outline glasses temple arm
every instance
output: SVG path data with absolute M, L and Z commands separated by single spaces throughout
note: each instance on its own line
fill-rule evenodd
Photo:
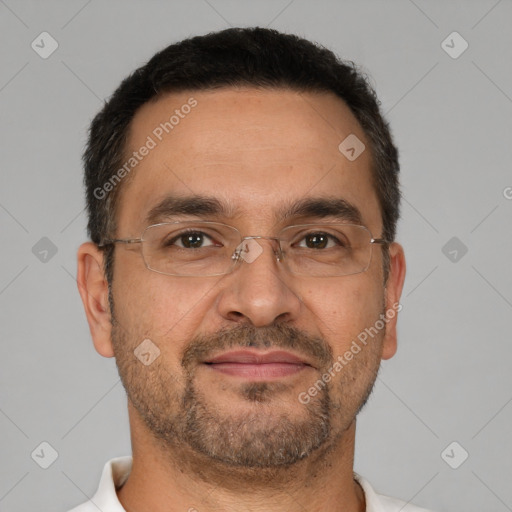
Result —
M 371 243 L 373 244 L 374 243 L 378 244 L 387 245 L 391 244 L 392 242 L 385 239 L 379 238 L 372 238 L 370 242 Z
M 106 239 L 101 241 L 98 245 L 98 247 L 103 247 L 117 243 L 133 244 L 134 243 L 140 243 L 144 240 L 140 239 Z

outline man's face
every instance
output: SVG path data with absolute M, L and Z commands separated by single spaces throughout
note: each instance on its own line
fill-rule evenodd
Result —
M 293 275 L 275 258 L 270 241 L 260 240 L 263 251 L 253 262 L 242 261 L 230 275 L 210 277 L 183 277 L 163 275 L 146 269 L 139 244 L 116 246 L 112 293 L 115 306 L 112 341 L 119 371 L 133 407 L 146 429 L 167 446 L 183 446 L 191 453 L 216 459 L 235 466 L 270 467 L 294 463 L 321 448 L 331 447 L 348 428 L 370 392 L 382 357 L 392 357 L 395 348 L 382 329 L 308 401 L 299 400 L 348 349 L 360 333 L 374 324 L 390 305 L 383 286 L 382 249 L 374 245 L 371 264 L 366 272 L 340 277 L 310 277 Z M 124 184 L 118 214 L 117 238 L 138 238 L 147 225 L 146 213 L 168 196 L 207 196 L 226 206 L 225 213 L 194 215 L 190 213 L 159 218 L 159 222 L 178 220 L 213 220 L 236 227 L 243 235 L 274 236 L 287 225 L 341 221 L 333 217 L 303 216 L 284 219 L 278 213 L 305 199 L 343 199 L 361 211 L 362 222 L 376 238 L 382 235 L 381 213 L 371 179 L 369 149 L 351 162 L 338 149 L 340 142 L 353 133 L 369 147 L 364 133 L 346 105 L 332 94 L 297 93 L 283 90 L 224 89 L 216 91 L 170 94 L 143 106 L 133 120 L 128 141 L 128 154 L 144 145 L 150 135 L 157 143 Z M 207 363 L 216 355 L 248 347 L 254 353 L 283 349 L 307 363 L 281 375 L 261 379 Z M 160 142 L 153 131 L 192 97 L 198 102 Z M 148 337 L 161 353 L 150 365 L 143 365 L 133 352 Z

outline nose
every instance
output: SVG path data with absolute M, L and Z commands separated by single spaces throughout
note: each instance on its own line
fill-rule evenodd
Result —
M 219 314 L 228 320 L 240 323 L 248 322 L 257 327 L 267 326 L 279 321 L 289 321 L 299 317 L 301 308 L 301 300 L 295 291 L 296 279 L 283 268 L 282 255 L 278 240 L 270 237 L 245 237 L 237 250 L 238 264 L 232 273 L 228 275 L 218 301 Z

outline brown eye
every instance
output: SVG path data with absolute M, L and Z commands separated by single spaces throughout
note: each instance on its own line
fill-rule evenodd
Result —
M 203 243 L 204 237 L 202 234 L 198 233 L 194 233 L 192 234 L 187 234 L 180 236 L 180 240 L 182 244 L 185 248 L 197 248 L 201 247 L 202 243 Z
M 210 237 L 204 233 L 200 231 L 188 231 L 180 234 L 165 242 L 164 245 L 167 247 L 172 246 L 176 246 L 187 249 L 197 249 L 209 246 L 215 245 Z M 206 243 L 209 241 L 211 243 Z
M 329 239 L 328 235 L 321 233 L 316 234 L 310 234 L 305 237 L 307 247 L 313 249 L 323 249 L 328 245 Z
M 303 236 L 301 240 L 298 244 L 299 247 L 317 250 L 333 248 L 334 247 L 345 247 L 346 244 L 342 243 L 338 238 L 331 234 L 324 232 L 311 232 Z

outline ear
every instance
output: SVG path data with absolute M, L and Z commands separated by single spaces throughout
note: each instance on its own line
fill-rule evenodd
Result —
M 114 353 L 111 338 L 111 314 L 108 299 L 108 284 L 103 269 L 103 253 L 93 242 L 86 242 L 79 247 L 77 255 L 77 283 L 79 291 L 84 307 L 96 351 L 101 355 L 105 357 L 113 357 Z
M 403 247 L 394 241 L 389 247 L 390 265 L 388 278 L 385 289 L 385 312 L 387 319 L 385 336 L 383 342 L 383 348 L 382 359 L 389 359 L 396 353 L 397 347 L 397 323 L 398 313 L 401 308 L 399 303 L 402 292 L 406 271 L 406 265 Z

